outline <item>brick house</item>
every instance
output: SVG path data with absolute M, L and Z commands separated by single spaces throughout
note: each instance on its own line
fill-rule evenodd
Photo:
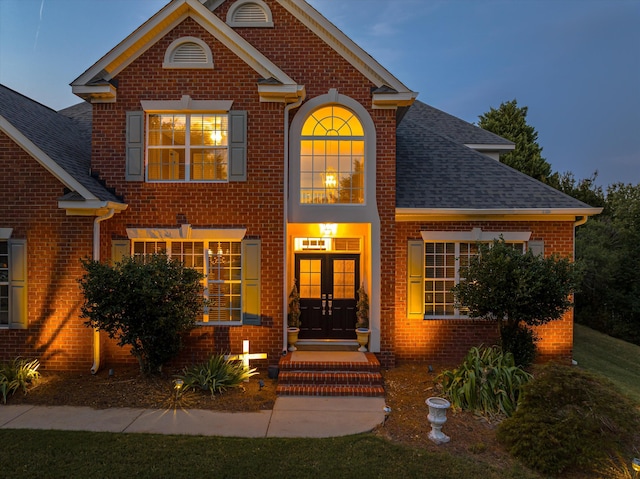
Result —
M 85 369 L 134 360 L 127 351 L 85 326 L 79 317 L 81 257 L 105 261 L 162 251 L 207 274 L 204 284 L 210 302 L 178 362 L 198 361 L 217 351 L 240 352 L 243 339 L 250 339 L 252 351 L 267 352 L 269 364 L 275 364 L 286 346 L 286 299 L 295 281 L 300 289 L 302 313 L 300 343 L 307 349 L 355 344 L 355 292 L 362 283 L 368 292 L 371 308 L 369 349 L 387 366 L 398 360 L 458 361 L 471 346 L 496 340 L 495 324 L 466 317 L 456 310 L 448 288 L 456 282 L 460 258 L 473 254 L 477 242 L 500 237 L 546 255 L 573 256 L 575 226 L 600 211 L 550 188 L 498 162 L 499 154 L 514 148 L 512 143 L 416 100 L 416 95 L 303 0 L 173 0 L 71 83 L 72 91 L 85 102 L 57 113 L 5 87 L 0 87 L 0 252 L 0 358 L 37 357 L 49 369 Z M 569 359 L 572 352 L 572 313 L 539 329 L 541 357 Z

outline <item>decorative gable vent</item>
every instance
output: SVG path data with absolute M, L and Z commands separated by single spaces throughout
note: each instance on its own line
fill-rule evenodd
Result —
M 227 16 L 227 25 L 234 27 L 273 27 L 272 15 L 268 6 L 261 0 L 239 0 L 230 7 Z
M 195 37 L 184 37 L 176 40 L 167 48 L 163 65 L 164 68 L 213 68 L 213 63 L 211 51 L 207 44 Z

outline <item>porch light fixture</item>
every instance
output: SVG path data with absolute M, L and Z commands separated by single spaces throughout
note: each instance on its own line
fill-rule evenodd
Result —
M 640 472 L 640 458 L 633 458 L 632 463 L 632 468 L 635 472 L 635 473 L 636 478 L 638 474 L 636 473 Z
M 337 224 L 333 223 L 321 223 L 320 226 L 320 230 L 321 236 L 326 237 L 331 237 L 336 235 L 337 229 Z

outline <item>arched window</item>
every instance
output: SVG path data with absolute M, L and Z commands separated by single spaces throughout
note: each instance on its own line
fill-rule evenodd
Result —
M 193 69 L 200 68 L 205 68 L 209 69 L 213 68 L 213 60 L 211 51 L 209 47 L 205 42 L 198 38 L 192 37 L 183 37 L 173 41 L 166 51 L 163 66 L 165 68 L 189 68 Z
M 341 106 L 333 105 L 322 107 L 312 112 L 305 120 L 302 129 L 300 152 L 300 196 L 302 204 L 364 204 L 365 153 L 364 148 L 365 141 L 363 127 L 358 117 L 351 111 Z

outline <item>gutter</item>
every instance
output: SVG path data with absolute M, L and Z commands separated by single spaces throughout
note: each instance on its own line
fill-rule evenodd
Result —
M 107 220 L 113 217 L 115 213 L 115 209 L 111 207 L 105 215 L 94 218 L 93 239 L 93 261 L 100 261 L 100 222 Z M 93 335 L 93 364 L 91 368 L 91 374 L 95 374 L 98 372 L 100 365 L 100 337 L 99 330 L 95 328 Z

